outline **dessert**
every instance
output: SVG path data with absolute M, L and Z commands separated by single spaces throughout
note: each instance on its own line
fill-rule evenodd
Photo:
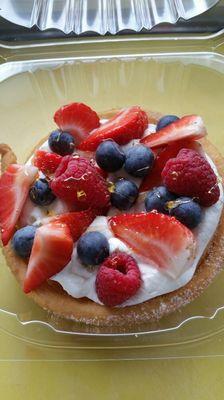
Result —
M 0 222 L 3 251 L 9 266 L 25 293 L 45 309 L 59 316 L 92 325 L 108 326 L 141 324 L 158 319 L 190 302 L 200 295 L 222 268 L 224 253 L 222 238 L 224 229 L 223 216 L 223 192 L 220 176 L 223 172 L 223 159 L 205 137 L 206 130 L 202 119 L 196 115 L 182 117 L 146 112 L 138 106 L 107 112 L 99 116 L 89 107 L 80 103 L 72 103 L 57 110 L 54 119 L 58 127 L 35 148 L 25 165 L 18 165 L 11 149 L 5 145 L 0 146 L 2 158 L 2 175 L 0 179 Z

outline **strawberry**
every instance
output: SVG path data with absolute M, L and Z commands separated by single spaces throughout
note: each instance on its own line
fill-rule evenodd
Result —
M 148 125 L 148 118 L 146 113 L 138 106 L 134 106 L 129 108 L 122 110 L 113 117 L 107 122 L 100 127 L 94 130 L 88 138 L 79 145 L 80 150 L 89 151 L 95 151 L 101 142 L 108 139 L 112 139 L 119 144 L 123 145 L 128 143 L 131 139 L 137 139 L 141 138 L 144 132 Z
M 85 231 L 95 218 L 96 217 L 96 213 L 91 209 L 88 210 L 67 213 L 46 218 L 42 220 L 43 225 L 44 224 L 52 222 L 56 222 L 60 223 L 65 224 L 69 227 L 72 238 L 75 243 L 79 238 Z
M 140 142 L 151 148 L 158 147 L 179 140 L 186 139 L 191 140 L 195 140 L 199 139 L 203 137 L 207 134 L 203 121 L 201 117 L 196 115 L 188 115 L 190 116 L 185 116 L 178 120 L 177 120 L 163 128 L 157 132 L 149 135 L 142 139 Z
M 49 175 L 54 173 L 59 165 L 62 159 L 62 156 L 58 154 L 45 151 L 41 150 L 36 150 L 34 154 L 33 163 L 38 169 L 46 175 Z
M 71 258 L 73 249 L 73 241 L 69 229 L 65 224 L 55 222 L 44 225 L 37 229 L 35 236 L 33 245 L 24 282 L 23 290 L 26 294 L 38 287 L 48 279 L 62 270 L 67 265 Z
M 171 158 L 176 157 L 179 152 L 182 148 L 192 149 L 200 153 L 201 151 L 201 145 L 199 142 L 191 140 L 179 140 L 181 141 L 174 142 L 169 144 L 160 150 L 157 155 L 154 164 L 152 171 L 146 176 L 142 182 L 139 190 L 142 192 L 147 191 L 151 189 L 156 186 L 158 186 L 162 183 L 161 173 L 167 161 Z
M 62 131 L 68 132 L 73 135 L 76 140 L 76 144 L 78 144 L 87 138 L 89 133 L 94 129 L 99 127 L 100 123 L 99 117 L 96 112 L 86 105 L 82 103 L 71 103 L 60 108 L 55 112 L 54 117 L 55 122 Z
M 11 164 L 3 174 L 0 179 L 0 218 L 1 236 L 2 242 L 4 246 L 8 243 L 14 232 L 17 221 L 20 215 L 22 209 L 27 197 L 29 189 L 36 177 L 38 171 L 36 167 L 30 166 L 26 166 L 15 164 Z
M 134 251 L 142 256 L 157 267 L 168 271 L 171 275 L 175 270 L 177 273 L 182 270 L 191 259 L 194 254 L 195 244 L 193 233 L 173 217 L 158 213 L 154 211 L 149 213 L 128 214 L 118 215 L 110 218 L 109 223 L 111 228 L 115 235 L 133 249 Z

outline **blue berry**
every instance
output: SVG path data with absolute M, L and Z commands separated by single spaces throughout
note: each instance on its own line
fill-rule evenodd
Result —
M 78 241 L 77 246 L 77 252 L 78 256 L 83 264 L 88 265 L 97 265 L 103 262 L 105 258 L 109 257 L 109 244 L 107 239 L 102 233 L 95 231 L 84 233 Z
M 74 152 L 75 144 L 74 137 L 70 134 L 66 132 L 64 132 L 60 130 L 54 130 L 50 135 L 48 141 L 49 146 L 52 151 L 63 156 L 71 154 Z
M 124 167 L 127 172 L 131 175 L 137 177 L 145 177 L 152 168 L 154 163 L 154 155 L 152 151 L 150 149 L 143 145 L 137 145 L 128 149 L 127 153 L 126 154 L 125 166 Z
M 118 180 L 115 184 L 115 186 L 114 190 L 111 195 L 111 204 L 120 210 L 128 210 L 135 202 L 138 196 L 138 188 L 136 184 L 132 181 L 123 178 Z
M 198 203 L 194 202 L 191 198 L 185 197 L 181 197 L 173 201 L 167 204 L 167 205 L 169 212 L 170 215 L 173 216 L 186 226 L 191 229 L 195 228 L 201 221 L 202 213 L 201 208 Z
M 123 165 L 125 160 L 125 155 L 121 148 L 117 143 L 112 140 L 106 140 L 101 143 L 98 147 L 96 151 L 96 160 L 98 165 L 104 170 L 110 172 L 114 172 L 122 168 Z
M 32 249 L 34 238 L 36 231 L 37 228 L 33 226 L 27 226 L 18 230 L 17 230 L 13 237 L 12 242 L 12 246 L 14 250 L 20 257 L 27 258 L 29 257 Z
M 156 187 L 147 193 L 145 200 L 145 207 L 148 212 L 153 210 L 157 210 L 158 212 L 167 214 L 169 212 L 166 208 L 166 204 L 168 201 L 172 201 L 176 199 L 176 196 L 168 191 L 168 189 L 164 186 L 159 186 L 161 187 Z
M 172 122 L 176 122 L 174 121 L 179 120 L 179 117 L 178 117 L 174 115 L 167 115 L 163 117 L 158 121 L 156 129 L 156 131 L 158 131 L 163 128 L 172 123 Z
M 38 205 L 42 206 L 46 206 L 52 203 L 55 198 L 56 198 L 51 189 L 47 180 L 45 179 L 38 179 L 31 188 L 29 192 L 29 196 L 32 202 Z

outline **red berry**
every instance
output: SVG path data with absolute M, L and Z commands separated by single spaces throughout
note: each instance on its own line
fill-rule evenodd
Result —
M 38 287 L 44 282 L 51 277 L 62 270 L 67 265 L 71 258 L 73 249 L 73 241 L 69 229 L 65 224 L 55 222 L 44 225 L 37 229 L 35 236 L 33 245 L 24 282 L 24 286 L 23 289 L 26 294 Z
M 141 284 L 141 280 L 139 268 L 134 258 L 126 253 L 117 251 L 113 253 L 103 262 L 99 268 L 96 279 L 96 291 L 99 299 L 105 306 L 111 307 L 122 304 L 123 302 L 127 300 L 134 295 L 135 295 Z
M 148 125 L 148 118 L 146 113 L 138 106 L 134 106 L 129 108 L 122 110 L 108 121 L 100 127 L 96 129 L 91 133 L 86 140 L 82 142 L 79 146 L 80 150 L 89 151 L 95 151 L 101 142 L 108 139 L 112 139 L 120 145 L 127 144 L 130 140 L 135 139 L 141 138 L 144 132 Z
M 166 164 L 162 172 L 163 182 L 171 192 L 181 195 L 191 197 L 198 201 L 203 206 L 208 207 L 217 202 L 219 198 L 220 194 L 217 177 L 212 168 L 206 159 L 193 150 L 186 149 L 182 149 L 175 158 L 170 159 Z
M 195 140 L 199 139 L 203 137 L 207 134 L 203 121 L 201 117 L 196 115 L 192 115 L 188 116 L 185 116 L 175 121 L 163 128 L 157 132 L 149 135 L 142 139 L 141 142 L 151 148 L 158 147 L 175 141 L 184 139 L 189 140 Z
M 167 145 L 159 151 L 156 157 L 152 171 L 146 176 L 142 182 L 139 190 L 142 192 L 147 191 L 153 188 L 153 187 L 161 185 L 162 181 L 161 173 L 167 161 L 171 158 L 176 157 L 179 152 L 182 148 L 186 148 L 193 149 L 198 152 L 202 151 L 201 150 L 201 145 L 199 142 L 192 140 L 179 140 L 181 141 L 174 142 Z
M 62 107 L 55 112 L 54 117 L 55 122 L 61 130 L 69 133 L 74 136 L 76 140 L 76 144 L 78 144 L 82 141 L 86 139 L 91 131 L 96 128 L 100 125 L 100 121 L 98 116 L 96 112 L 86 105 L 82 103 L 72 103 Z
M 34 181 L 37 176 L 38 171 L 36 167 L 29 165 L 25 165 L 11 164 L 3 174 L 0 178 L 0 220 L 1 236 L 2 242 L 4 246 L 8 243 L 14 233 L 17 222 L 22 210 L 26 200 L 30 187 Z
M 189 262 L 191 262 L 194 254 L 195 244 L 193 233 L 173 217 L 155 212 L 155 211 L 147 213 L 129 214 L 123 214 L 111 217 L 109 221 L 111 229 L 116 236 L 124 242 L 137 253 L 157 268 L 162 268 L 167 271 L 168 274 L 176 276 L 176 271 L 182 271 Z
M 54 173 L 59 165 L 63 157 L 55 153 L 51 153 L 46 151 L 40 150 L 36 150 L 35 155 L 34 153 L 33 163 L 36 167 L 46 175 L 49 175 Z
M 63 158 L 61 163 L 56 171 L 55 176 L 51 182 L 51 188 L 55 195 L 64 200 L 74 204 L 80 209 L 95 208 L 99 209 L 107 207 L 109 205 L 110 195 L 107 184 L 104 178 L 96 172 L 96 170 L 87 159 L 86 159 L 77 155 L 73 156 L 67 156 Z
M 89 209 L 89 210 L 73 212 L 62 214 L 51 217 L 46 218 L 42 220 L 42 224 L 44 224 L 52 222 L 56 222 L 60 223 L 65 224 L 69 227 L 72 238 L 75 243 L 79 238 L 85 231 L 95 218 L 96 214 L 93 209 Z

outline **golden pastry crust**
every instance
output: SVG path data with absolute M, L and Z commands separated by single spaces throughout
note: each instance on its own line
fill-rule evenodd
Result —
M 46 282 L 39 288 L 27 295 L 31 298 L 44 309 L 49 311 L 58 316 L 91 325 L 100 326 L 120 326 L 137 325 L 158 320 L 164 316 L 173 312 L 194 300 L 206 289 L 214 278 L 223 267 L 224 263 L 224 217 L 223 213 L 220 222 L 216 232 L 197 268 L 192 280 L 185 286 L 175 291 L 157 297 L 140 304 L 123 308 L 109 308 L 95 303 L 87 298 L 75 299 L 67 294 L 58 283 L 51 281 Z M 22 288 L 27 266 L 26 263 L 13 252 L 10 243 L 3 250 L 8 265 Z M 222 176 L 224 172 L 224 160 L 213 145 L 206 138 L 202 141 L 205 150 L 213 160 L 216 165 L 220 175 Z M 15 155 L 7 145 L 0 145 L 0 154 L 2 154 L 2 170 L 12 162 L 16 162 Z M 160 118 L 161 114 L 148 112 L 150 122 L 155 123 Z M 114 115 L 117 110 L 113 110 L 101 114 L 101 118 L 109 118 Z

